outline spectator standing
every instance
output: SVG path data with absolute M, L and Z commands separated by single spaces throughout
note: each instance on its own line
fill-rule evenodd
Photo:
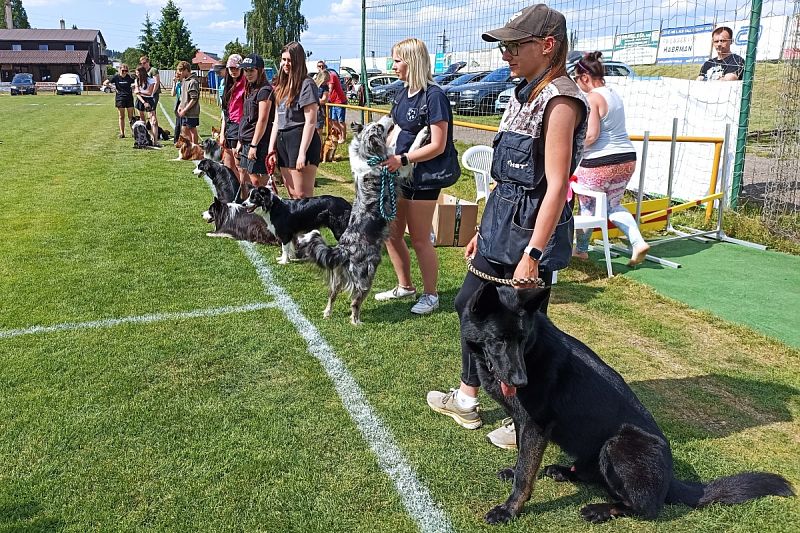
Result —
M 200 107 L 200 83 L 198 78 L 195 73 L 191 71 L 191 65 L 186 61 L 182 61 L 178 63 L 176 70 L 180 73 L 182 86 L 181 91 L 180 103 L 176 112 L 181 119 L 182 133 L 194 143 L 199 144 L 200 140 L 197 130 L 199 125 Z
M 323 134 L 323 129 L 325 125 L 326 105 L 325 105 L 328 101 L 330 73 L 326 70 L 321 70 L 315 77 L 315 82 L 318 86 L 319 108 L 317 115 L 317 123 L 316 127 L 318 135 L 321 137 Z
M 733 30 L 727 26 L 722 26 L 715 29 L 712 33 L 712 42 L 718 57 L 707 60 L 701 68 L 697 81 L 734 81 L 741 80 L 743 76 L 744 66 L 744 60 L 741 56 L 734 54 L 730 51 L 732 40 Z
M 275 114 L 273 89 L 266 79 L 263 60 L 258 54 L 252 54 L 242 60 L 240 66 L 244 71 L 244 76 L 247 82 L 244 96 L 243 113 L 239 128 L 239 140 L 234 153 L 240 156 L 240 165 L 243 176 L 243 181 L 248 182 L 255 187 L 268 185 L 270 181 L 267 171 L 266 161 L 269 145 L 274 137 L 272 130 Z M 246 196 L 242 190 L 241 195 Z
M 366 102 L 365 99 L 364 85 L 359 81 L 359 75 L 355 74 L 352 77 L 352 89 L 355 96 L 356 102 L 358 106 L 364 106 Z
M 313 196 L 314 185 L 317 169 L 321 159 L 321 140 L 316 130 L 317 115 L 319 108 L 318 91 L 313 79 L 309 77 L 305 62 L 306 56 L 302 45 L 292 41 L 281 50 L 281 64 L 275 80 L 275 97 L 277 109 L 269 147 L 269 159 L 280 167 L 281 174 L 291 198 L 303 198 Z
M 135 101 L 134 106 L 138 111 L 142 120 L 150 123 L 154 141 L 157 145 L 159 139 L 157 122 L 155 117 L 156 113 L 155 104 L 155 100 L 152 93 L 156 85 L 154 79 L 149 77 L 147 69 L 141 65 L 137 68 L 136 75 L 136 79 L 134 85 L 134 93 Z
M 420 269 L 424 291 L 410 311 L 415 314 L 429 314 L 438 308 L 439 300 L 437 288 L 439 263 L 437 253 L 430 238 L 434 211 L 441 188 L 454 184 L 460 174 L 458 155 L 453 143 L 453 118 L 450 104 L 442 89 L 433 81 L 429 56 L 425 43 L 417 39 L 405 39 L 392 47 L 393 69 L 405 86 L 395 98 L 391 116 L 398 127 L 395 152 L 383 164 L 391 171 L 415 163 L 411 183 L 401 183 L 399 187 L 397 215 L 390 227 L 390 235 L 386 245 L 398 282 L 394 288 L 374 295 L 379 301 L 416 296 L 416 289 L 411 277 L 411 259 L 404 235 L 407 226 Z M 410 151 L 417 134 L 426 126 L 430 127 L 431 143 Z
M 341 80 L 335 71 L 328 69 L 324 61 L 320 61 L 317 65 L 318 69 L 326 70 L 329 74 L 329 91 L 328 102 L 332 104 L 347 104 L 347 99 L 342 86 Z M 334 106 L 328 106 L 328 114 L 330 121 L 330 127 L 336 128 L 339 139 L 339 144 L 344 143 L 346 139 L 345 112 L 345 108 Z
M 159 72 L 157 68 L 153 67 L 148 56 L 140 56 L 140 66 L 145 68 L 147 72 L 147 77 L 152 80 L 153 86 L 150 95 L 153 100 L 152 111 L 150 119 L 153 133 L 154 139 L 159 140 L 158 130 L 159 128 L 158 124 L 156 108 L 159 101 L 161 85 Z
M 482 34 L 483 41 L 498 42 L 504 61 L 508 62 L 512 75 L 524 78 L 517 87 L 501 120 L 498 133 L 495 137 L 491 173 L 497 184 L 488 197 L 479 232 L 466 247 L 465 254 L 477 270 L 499 278 L 540 278 L 549 286 L 552 282 L 552 272 L 567 266 L 571 255 L 573 231 L 572 212 L 566 201 L 569 179 L 582 157 L 589 110 L 586 100 L 566 72 L 566 58 L 569 44 L 565 16 L 543 4 L 526 7 L 503 27 Z M 478 409 L 478 361 L 471 348 L 462 341 L 462 367 L 460 387 L 447 393 L 430 391 L 426 401 L 432 410 L 449 416 L 466 429 L 478 429 L 482 424 Z M 454 302 L 460 316 L 470 297 L 484 282 L 469 271 Z M 489 439 L 500 447 L 516 447 L 514 425 L 510 423 L 490 432 Z M 548 301 L 539 309 L 546 314 Z
M 607 193 L 608 217 L 626 236 L 632 248 L 632 256 L 628 265 L 633 266 L 643 261 L 650 247 L 641 235 L 636 222 L 628 210 L 620 205 L 626 187 L 635 170 L 637 156 L 626 129 L 625 114 L 622 99 L 614 89 L 605 85 L 605 68 L 601 59 L 603 52 L 597 51 L 584 55 L 576 64 L 573 77 L 579 88 L 587 95 L 590 107 L 583 159 L 575 173 L 579 184 L 593 191 Z M 576 244 L 573 256 L 588 260 L 588 246 L 593 229 L 576 231 Z M 580 214 L 589 215 L 595 212 L 595 197 L 579 195 Z
M 221 81 L 225 88 L 222 94 L 221 105 L 223 115 L 220 136 L 220 143 L 223 149 L 222 162 L 235 173 L 239 181 L 240 187 L 240 199 L 246 198 L 245 178 L 241 170 L 238 158 L 233 154 L 239 139 L 240 124 L 243 119 L 245 94 L 247 87 L 247 80 L 240 67 L 243 58 L 238 54 L 232 54 L 227 58 L 225 76 Z
M 114 86 L 116 92 L 115 97 L 115 106 L 118 112 L 119 138 L 125 138 L 126 111 L 128 122 L 134 117 L 134 108 L 133 91 L 135 80 L 129 75 L 129 69 L 127 64 L 121 64 L 119 73 L 114 75 L 111 79 L 105 80 L 103 84 L 105 87 Z
M 176 70 L 171 91 L 171 95 L 175 97 L 174 112 L 176 132 L 175 139 L 177 142 L 177 137 L 181 130 L 181 120 L 178 114 L 178 108 L 180 104 L 180 101 L 182 85 L 181 72 Z

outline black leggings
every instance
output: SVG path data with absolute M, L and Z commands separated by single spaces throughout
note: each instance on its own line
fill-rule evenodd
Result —
M 481 386 L 477 371 L 477 363 L 470 349 L 461 336 L 462 360 L 462 367 L 461 380 L 464 384 L 475 387 Z M 469 299 L 474 293 L 485 281 L 468 271 L 462 286 L 455 299 L 455 306 L 460 318 Z M 499 278 L 511 279 L 517 265 L 505 265 L 489 262 L 478 253 L 473 260 L 473 266 L 478 270 Z M 553 273 L 540 269 L 539 276 L 545 282 L 545 286 L 551 286 Z M 546 314 L 550 296 L 541 305 L 540 310 Z

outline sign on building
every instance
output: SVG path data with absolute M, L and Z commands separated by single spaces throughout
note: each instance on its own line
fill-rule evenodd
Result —
M 711 34 L 714 26 L 710 23 L 692 26 L 666 29 L 662 30 L 658 47 L 657 63 L 701 63 L 708 59 L 712 43 Z
M 632 65 L 655 64 L 658 54 L 659 30 L 646 31 L 616 35 L 613 50 L 613 60 L 618 61 L 622 61 Z
M 757 54 L 756 61 L 781 59 L 789 17 L 785 16 L 762 17 L 758 34 Z M 749 29 L 749 20 L 723 22 L 716 25 L 730 27 L 733 31 L 733 41 L 731 45 L 731 52 L 746 57 Z

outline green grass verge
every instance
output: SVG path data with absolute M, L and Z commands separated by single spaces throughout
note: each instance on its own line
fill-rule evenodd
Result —
M 318 363 L 307 353 L 304 341 L 276 308 L 241 314 L 0 339 L 0 531 L 172 530 L 247 531 L 415 531 L 390 480 L 381 470 Z M 205 182 L 192 175 L 190 163 L 171 161 L 175 150 L 134 151 L 131 139 L 117 140 L 112 99 L 103 96 L 39 97 L 3 99 L 0 217 L 7 235 L 0 243 L 0 330 L 268 301 L 259 278 L 234 241 L 205 238 L 206 225 L 198 215 L 211 201 Z M 672 443 L 678 474 L 687 479 L 708 479 L 751 468 L 779 472 L 800 484 L 799 352 L 766 337 L 673 302 L 626 278 L 605 279 L 601 265 L 591 262 L 564 270 L 555 289 L 551 315 L 556 324 L 585 342 L 622 373 L 658 419 Z M 509 489 L 493 473 L 514 461 L 514 453 L 492 448 L 483 438 L 505 415 L 483 395 L 485 429 L 470 432 L 429 411 L 423 399 L 428 389 L 456 386 L 459 372 L 458 320 L 451 305 L 465 272 L 461 249 L 439 248 L 441 311 L 427 317 L 412 317 L 408 302 L 365 302 L 362 328 L 349 326 L 347 302 L 340 298 L 329 321 L 320 318 L 326 297 L 319 271 L 305 264 L 275 265 L 276 248 L 258 247 L 278 279 L 348 368 L 431 494 L 459 531 L 495 531 L 481 521 L 484 512 L 507 496 Z M 743 505 L 695 510 L 670 505 L 654 523 L 625 518 L 601 527 L 610 531 L 791 531 L 800 520 L 798 499 L 768 498 Z M 598 490 L 541 480 L 520 518 L 503 531 L 592 531 L 579 517 L 580 506 L 604 499 Z M 344 162 L 322 165 L 319 192 L 353 197 L 348 164 Z M 376 290 L 392 286 L 395 277 L 386 258 L 377 273 Z M 463 198 L 474 198 L 473 178 L 467 174 L 450 190 Z M 566 460 L 553 445 L 545 460 Z

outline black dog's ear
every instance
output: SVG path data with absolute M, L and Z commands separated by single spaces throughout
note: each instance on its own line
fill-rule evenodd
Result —
M 522 289 L 517 291 L 518 297 L 520 302 L 520 306 L 526 311 L 530 313 L 534 313 L 540 309 L 542 305 L 550 296 L 551 287 L 540 288 Z
M 353 121 L 352 123 L 351 121 L 351 130 L 357 134 L 362 132 L 364 127 L 361 123 Z
M 500 305 L 500 301 L 496 285 L 491 282 L 484 282 L 476 291 L 471 298 L 469 302 L 468 307 L 471 313 L 479 317 L 483 317 L 487 315 L 491 312 L 498 309 Z

